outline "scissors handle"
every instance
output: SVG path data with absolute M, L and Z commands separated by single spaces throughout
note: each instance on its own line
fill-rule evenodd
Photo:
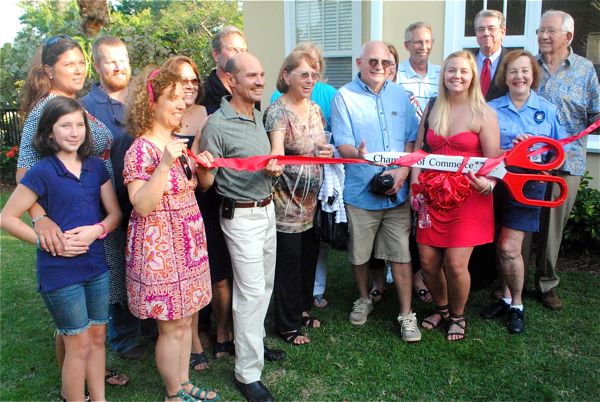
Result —
M 508 152 L 504 161 L 507 166 L 519 167 L 522 168 L 541 171 L 554 169 L 562 165 L 565 156 L 563 147 L 556 140 L 545 137 L 531 137 L 516 144 L 512 150 Z M 532 162 L 529 158 L 530 155 L 548 151 L 552 151 L 554 154 L 554 158 L 550 161 L 546 163 L 538 163 Z M 542 149 L 538 149 L 530 152 L 528 148 L 541 143 L 546 144 Z
M 516 201 L 522 204 L 543 207 L 557 207 L 563 203 L 567 195 L 567 185 L 563 178 L 556 176 L 533 174 L 515 174 L 508 172 L 504 178 L 504 181 L 510 193 Z M 528 181 L 534 181 L 550 183 L 557 183 L 560 189 L 560 195 L 554 200 L 540 200 L 528 198 L 523 194 L 523 188 Z

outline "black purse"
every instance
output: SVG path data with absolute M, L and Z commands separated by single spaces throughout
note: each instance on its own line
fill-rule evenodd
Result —
M 319 240 L 330 245 L 335 249 L 343 251 L 347 250 L 347 245 L 349 237 L 348 224 L 347 222 L 335 223 L 336 212 L 326 212 L 321 209 L 321 201 L 318 200 L 313 222 L 313 226 L 315 234 Z

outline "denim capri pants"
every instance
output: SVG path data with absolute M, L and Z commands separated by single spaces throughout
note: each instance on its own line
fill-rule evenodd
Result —
M 109 277 L 108 271 L 82 282 L 47 292 L 40 292 L 43 299 L 56 325 L 58 334 L 67 336 L 80 334 L 92 325 L 104 325 L 108 323 L 109 297 Z

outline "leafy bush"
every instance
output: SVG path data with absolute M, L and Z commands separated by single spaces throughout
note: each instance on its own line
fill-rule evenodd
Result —
M 6 146 L 2 146 L 0 156 L 1 176 L 1 180 L 2 184 L 15 184 L 15 175 L 18 156 L 18 152 L 19 150 L 17 146 L 10 147 Z
M 598 253 L 600 250 L 600 191 L 589 187 L 589 180 L 593 178 L 586 172 L 581 181 L 575 203 L 570 215 L 569 220 L 563 234 L 563 240 L 562 245 L 566 250 L 575 251 L 594 252 Z

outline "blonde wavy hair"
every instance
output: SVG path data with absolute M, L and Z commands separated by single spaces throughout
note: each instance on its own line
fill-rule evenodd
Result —
M 471 52 L 463 50 L 450 54 L 445 60 L 442 67 L 439 82 L 438 95 L 435 103 L 432 109 L 431 126 L 435 132 L 441 135 L 446 135 L 452 118 L 450 111 L 450 103 L 447 89 L 444 82 L 444 75 L 450 60 L 454 58 L 462 58 L 467 60 L 473 76 L 468 91 L 470 102 L 470 108 L 473 115 L 472 126 L 475 127 L 477 122 L 484 120 L 489 109 L 480 88 L 480 83 L 475 59 Z
M 177 73 L 169 69 L 162 68 L 149 80 L 149 75 L 158 69 L 155 67 L 146 67 L 140 74 L 131 81 L 128 91 L 126 103 L 125 117 L 128 131 L 132 136 L 136 138 L 150 131 L 155 119 L 155 104 L 157 99 L 167 90 L 170 97 L 175 96 L 175 90 L 176 86 L 181 80 L 181 76 Z M 154 96 L 151 102 L 150 97 L 148 88 L 150 84 Z

